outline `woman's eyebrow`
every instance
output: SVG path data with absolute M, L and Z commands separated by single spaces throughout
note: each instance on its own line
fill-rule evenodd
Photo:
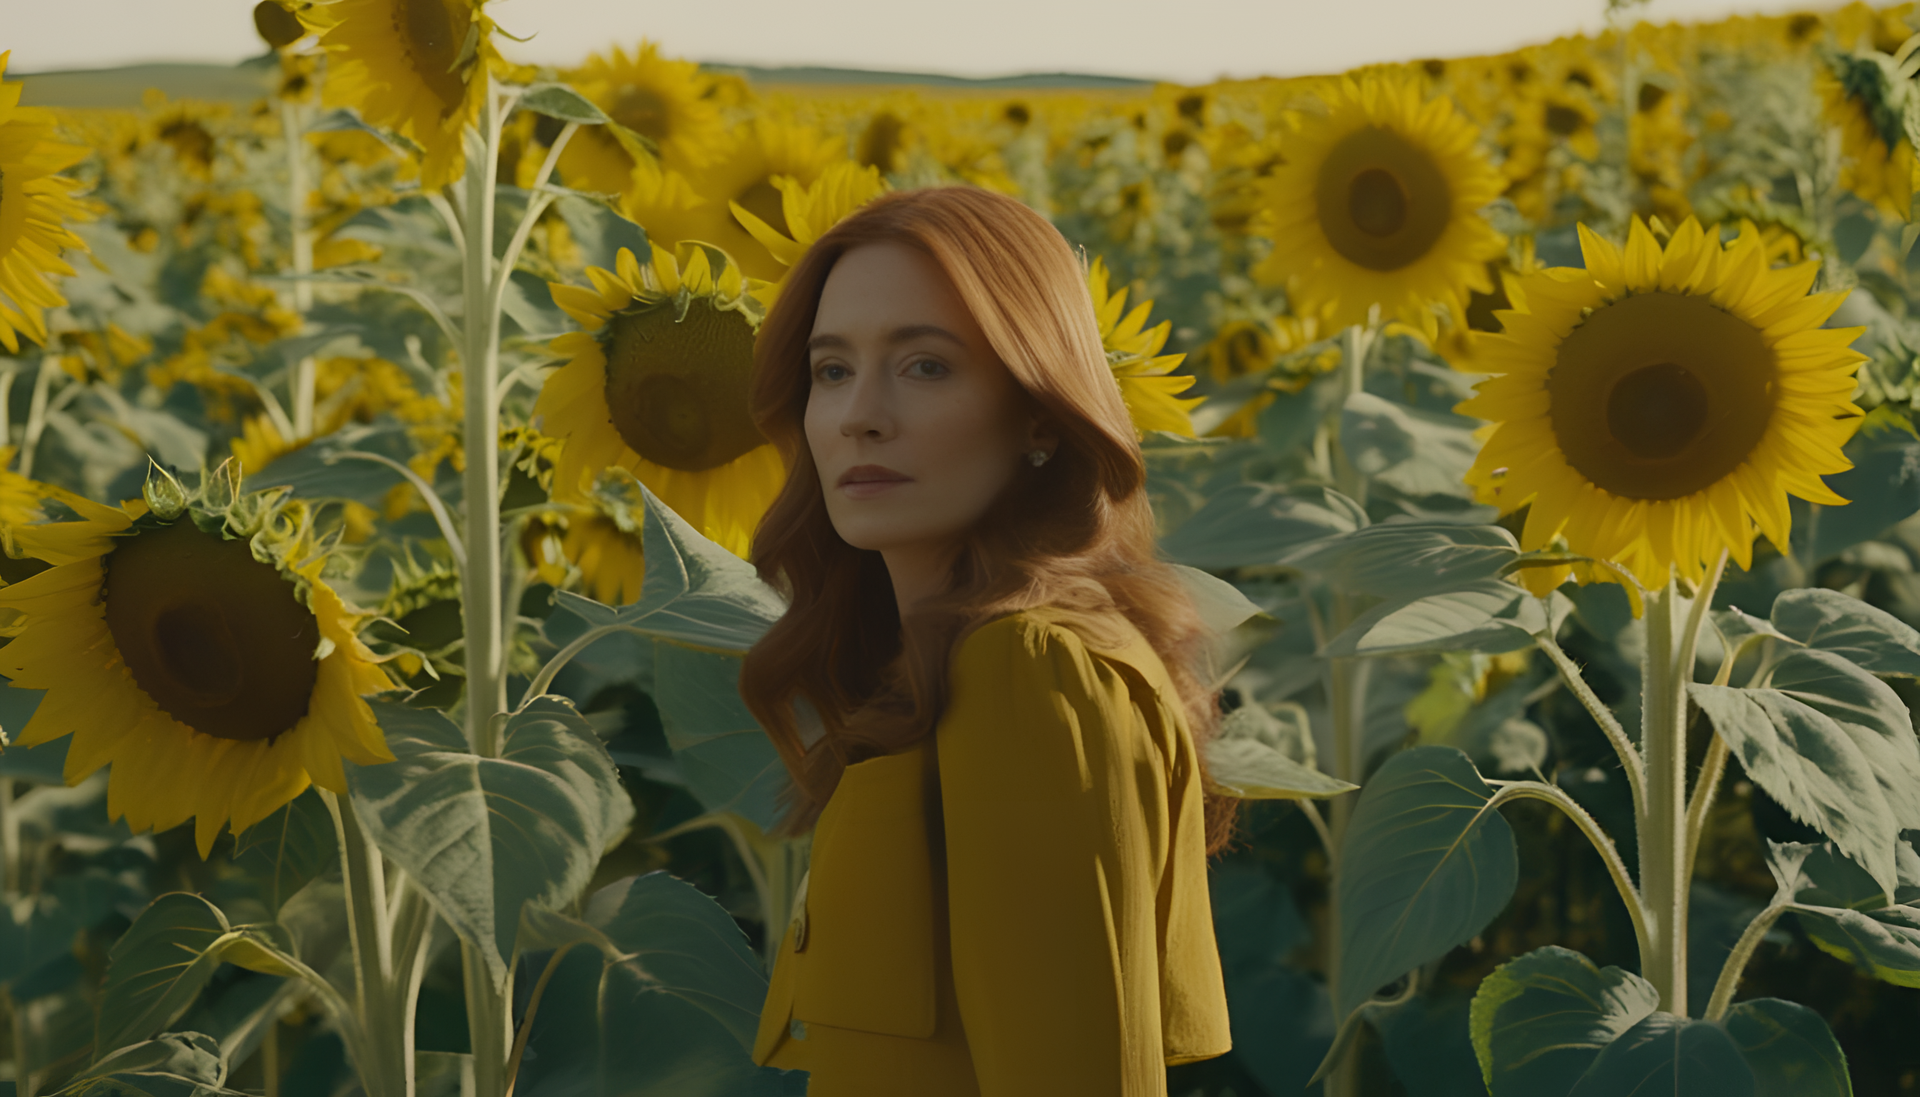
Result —
M 896 328 L 886 337 L 889 345 L 904 343 L 917 338 L 928 337 L 943 338 L 963 348 L 967 345 L 959 336 L 944 328 L 931 324 L 916 324 Z M 807 345 L 808 352 L 823 349 L 851 349 L 851 342 L 843 336 L 829 333 L 812 336 Z

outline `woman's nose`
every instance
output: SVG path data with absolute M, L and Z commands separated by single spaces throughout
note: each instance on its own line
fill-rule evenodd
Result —
M 849 437 L 865 434 L 885 436 L 891 433 L 893 428 L 893 413 L 884 376 L 879 370 L 864 370 L 854 379 L 842 420 L 841 433 Z

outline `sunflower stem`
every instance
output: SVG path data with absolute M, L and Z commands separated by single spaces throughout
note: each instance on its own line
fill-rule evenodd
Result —
M 303 323 L 312 306 L 312 286 L 307 276 L 313 272 L 313 241 L 306 217 L 307 179 L 302 108 L 296 101 L 284 98 L 280 101 L 280 114 L 287 150 L 289 186 L 288 207 L 291 247 L 293 309 Z M 314 355 L 305 355 L 295 366 L 291 387 L 293 441 L 313 436 L 315 430 L 314 413 L 317 365 Z
M 340 848 L 349 937 L 356 976 L 353 1009 L 360 1031 L 348 1042 L 368 1097 L 411 1097 L 414 1089 L 411 1026 L 402 1031 L 395 1014 L 411 1014 L 411 1009 L 394 1002 L 391 926 L 387 918 L 385 863 L 378 849 L 359 824 L 350 800 L 323 789 L 320 793 L 333 819 Z
M 45 427 L 51 386 L 55 376 L 60 370 L 57 356 L 50 351 L 41 356 L 23 435 L 19 458 L 19 474 L 24 478 L 31 478 L 36 449 Z
M 1671 577 L 1665 587 L 1650 594 L 1646 604 L 1647 640 L 1643 666 L 1643 746 L 1647 770 L 1645 808 L 1639 821 L 1641 891 L 1650 919 L 1648 948 L 1642 959 L 1642 973 L 1657 990 L 1661 1009 L 1685 1017 L 1688 1005 L 1686 932 L 1688 911 L 1686 689 L 1691 677 L 1692 656 L 1702 613 L 1690 613 L 1684 625 L 1676 619 L 1680 595 Z M 1710 600 L 1710 589 L 1700 592 Z
M 461 570 L 466 682 L 464 714 L 469 745 L 481 758 L 499 756 L 498 732 L 506 706 L 503 619 L 501 512 L 497 386 L 500 315 L 495 288 L 494 232 L 496 176 L 505 102 L 484 64 L 473 79 L 485 81 L 477 127 L 468 132 L 464 199 L 460 211 L 464 229 L 463 297 L 464 503 L 466 566 Z M 462 941 L 463 981 L 467 1005 L 475 1097 L 504 1097 L 509 1087 L 506 1071 L 511 1040 L 510 1017 L 511 972 L 497 985 L 474 946 Z M 497 268 L 503 284 L 510 264 Z

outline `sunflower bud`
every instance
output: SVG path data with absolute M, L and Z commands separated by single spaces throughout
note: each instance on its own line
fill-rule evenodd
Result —
M 150 511 L 164 521 L 172 521 L 178 518 L 185 512 L 188 502 L 188 492 L 175 477 L 156 463 L 150 461 L 149 473 L 142 489 L 142 496 Z

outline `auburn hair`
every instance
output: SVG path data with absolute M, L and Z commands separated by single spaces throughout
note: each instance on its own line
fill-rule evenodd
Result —
M 943 186 L 884 194 L 831 228 L 794 265 L 758 333 L 750 392 L 751 417 L 784 458 L 789 478 L 753 534 L 751 556 L 761 578 L 790 599 L 790 608 L 746 654 L 740 678 L 741 695 L 773 742 L 793 780 L 778 793 L 783 815 L 772 833 L 792 837 L 810 830 L 849 764 L 905 748 L 933 732 L 946 703 L 950 656 L 967 634 L 993 618 L 1028 608 L 1058 606 L 1082 635 L 1118 640 L 1121 616 L 1134 624 L 1160 657 L 1179 693 L 1205 778 L 1205 746 L 1219 730 L 1218 694 L 1209 689 L 1205 628 L 1177 572 L 1159 559 L 1140 446 L 1103 348 L 1081 260 L 1048 220 L 1012 198 L 971 186 Z M 882 555 L 847 545 L 832 525 L 803 426 L 811 385 L 809 342 L 823 286 L 837 261 L 850 250 L 876 241 L 910 245 L 937 261 L 1025 395 L 1061 441 L 1045 469 L 1023 469 L 963 540 L 945 594 L 926 598 L 902 621 Z M 1235 837 L 1239 800 L 1208 792 L 1205 807 L 1208 854 L 1224 851 Z M 817 725 L 817 736 L 801 737 L 801 720 Z

